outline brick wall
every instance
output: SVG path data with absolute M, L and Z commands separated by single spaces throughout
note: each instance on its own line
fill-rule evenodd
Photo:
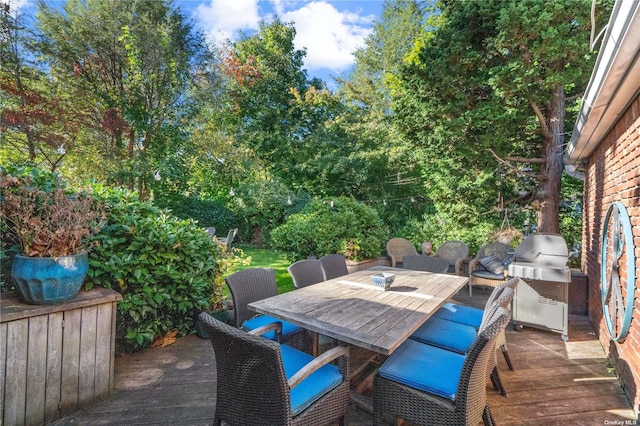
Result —
M 602 227 L 606 212 L 612 202 L 617 201 L 622 203 L 626 208 L 631 220 L 633 230 L 636 264 L 636 278 L 640 277 L 640 96 L 635 99 L 610 132 L 590 157 L 585 172 L 585 178 L 583 224 L 583 251 L 582 258 L 583 272 L 589 277 L 589 314 L 603 346 L 614 365 L 624 388 L 637 415 L 640 409 L 640 292 L 636 281 L 634 312 L 628 337 L 621 343 L 613 342 L 610 338 L 602 314 L 600 266 Z M 625 279 L 623 295 L 627 297 Z

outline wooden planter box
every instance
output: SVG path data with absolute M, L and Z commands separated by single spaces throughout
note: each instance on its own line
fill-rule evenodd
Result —
M 0 384 L 0 398 L 1 404 L 0 424 L 11 425 L 42 425 L 74 412 L 95 402 L 109 397 L 113 392 L 116 304 L 121 298 L 120 294 L 110 289 L 95 288 L 87 292 L 83 291 L 75 298 L 63 304 L 49 306 L 24 304 L 17 295 L 3 293 L 0 302 Z
M 346 261 L 347 265 L 347 269 L 349 273 L 357 272 L 358 271 L 376 266 L 391 266 L 391 262 L 390 257 L 382 256 L 376 259 L 366 259 L 358 262 L 349 260 Z

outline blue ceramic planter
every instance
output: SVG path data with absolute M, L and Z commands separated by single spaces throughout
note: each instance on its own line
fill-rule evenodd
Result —
M 54 258 L 44 257 L 28 257 L 16 255 L 12 264 L 12 277 L 22 297 L 26 303 L 43 305 L 58 304 L 73 298 L 78 294 L 88 271 L 88 257 L 86 253 Z

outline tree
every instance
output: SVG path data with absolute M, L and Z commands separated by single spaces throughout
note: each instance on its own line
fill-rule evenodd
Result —
M 292 24 L 286 24 L 277 19 L 269 24 L 262 22 L 257 33 L 227 46 L 224 62 L 224 71 L 229 80 L 227 88 L 232 96 L 230 107 L 236 118 L 238 140 L 244 140 L 266 164 L 279 165 L 284 158 L 290 158 L 291 139 L 297 125 L 289 114 L 290 103 L 294 98 L 294 91 L 304 92 L 308 86 L 306 72 L 301 68 L 306 51 L 294 49 L 295 30 Z
M 72 145 L 82 120 L 81 116 L 74 114 L 74 109 L 70 107 L 70 100 L 60 88 L 59 84 L 47 76 L 29 54 L 34 39 L 27 27 L 26 17 L 10 9 L 10 4 L 0 6 L 0 57 L 2 65 L 0 69 L 0 134 L 2 135 L 3 159 L 35 165 L 45 166 L 52 172 L 56 170 Z
M 398 124 L 405 135 L 419 142 L 430 162 L 430 169 L 444 168 L 443 159 L 453 160 L 455 164 L 449 177 L 442 175 L 444 181 L 452 184 L 461 178 L 471 184 L 472 205 L 481 207 L 480 196 L 492 201 L 503 196 L 507 201 L 539 203 L 538 231 L 559 232 L 559 200 L 567 100 L 574 99 L 583 90 L 593 65 L 594 53 L 589 51 L 588 38 L 590 26 L 589 1 L 489 1 L 481 0 L 461 2 L 444 0 L 440 4 L 440 22 L 435 29 L 426 31 L 417 42 L 395 88 L 394 107 L 398 115 Z M 531 197 L 518 195 L 517 190 L 528 191 Z
M 413 144 L 392 126 L 394 114 L 391 105 L 390 90 L 406 55 L 411 51 L 414 41 L 422 32 L 432 6 L 431 2 L 426 0 L 385 0 L 380 20 L 376 22 L 371 33 L 365 41 L 365 45 L 354 53 L 355 63 L 352 71 L 345 78 L 338 78 L 340 96 L 349 107 L 341 119 L 347 133 L 353 136 L 357 147 L 357 155 L 361 160 L 360 169 L 366 172 L 358 181 L 359 199 L 369 201 L 376 205 L 384 218 L 390 223 L 397 220 L 398 224 L 406 223 L 407 216 L 421 215 L 431 204 L 424 185 L 423 174 Z M 421 202 L 410 203 L 413 199 Z
M 235 128 L 234 143 L 240 146 L 244 146 L 259 158 L 268 175 L 276 178 L 294 191 L 305 191 L 317 196 L 350 193 L 349 185 L 344 184 L 360 171 L 357 167 L 340 167 L 336 160 L 348 158 L 353 151 L 352 140 L 337 123 L 344 106 L 339 98 L 330 93 L 317 79 L 308 80 L 306 72 L 302 67 L 306 51 L 294 49 L 295 30 L 292 24 L 286 24 L 277 20 L 269 24 L 262 23 L 259 32 L 227 46 L 224 63 L 225 74 L 228 78 L 229 110 L 233 115 L 233 119 L 223 119 L 228 131 Z
M 173 8 L 171 2 L 154 2 L 144 1 L 118 2 L 99 0 L 87 3 L 79 0 L 69 0 L 62 9 L 54 8 L 39 0 L 38 5 L 38 25 L 42 38 L 39 48 L 50 62 L 50 74 L 68 83 L 67 88 L 77 101 L 76 107 L 92 118 L 93 128 L 104 134 L 100 148 L 102 156 L 112 164 L 111 178 L 120 183 L 127 183 L 131 189 L 137 189 L 141 198 L 148 198 L 155 177 L 161 176 L 162 160 L 179 151 L 185 135 L 180 131 L 181 125 L 192 109 L 188 90 L 194 79 L 201 57 L 208 55 L 203 36 L 194 30 L 180 9 Z
M 385 0 L 382 11 L 380 20 L 375 23 L 372 31 L 365 41 L 365 46 L 354 51 L 355 62 L 354 67 L 347 78 L 337 78 L 340 88 L 347 99 L 358 102 L 368 110 L 373 110 L 382 117 L 390 113 L 390 79 L 397 75 L 405 57 L 412 49 L 414 41 L 422 32 L 428 16 L 432 8 L 431 0 Z

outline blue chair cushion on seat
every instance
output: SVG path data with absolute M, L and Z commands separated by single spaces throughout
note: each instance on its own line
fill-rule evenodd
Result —
M 489 271 L 485 270 L 476 270 L 471 273 L 474 276 L 481 278 L 491 279 L 496 280 L 505 280 L 505 277 L 503 273 L 499 274 L 495 274 Z
M 250 331 L 259 327 L 276 322 L 282 322 L 282 336 L 286 336 L 293 332 L 300 330 L 300 327 L 282 320 L 266 315 L 260 315 L 246 321 L 242 325 L 242 329 Z M 275 340 L 275 331 L 270 331 L 262 335 L 262 336 L 271 340 Z
M 464 354 L 476 339 L 478 330 L 474 327 L 456 322 L 450 321 L 436 317 L 432 317 L 427 321 L 410 336 L 409 338 L 425 344 L 436 346 L 451 351 Z
M 401 383 L 416 389 L 440 396 L 455 401 L 459 378 L 466 357 L 460 354 L 408 339 L 395 350 L 387 359 L 380 368 L 378 373 L 381 377 Z
M 479 328 L 481 324 L 484 310 L 467 306 L 450 303 L 445 303 L 442 307 L 435 312 L 433 316 L 439 318 Z
M 328 364 L 321 367 L 301 382 L 290 391 L 290 398 L 292 415 L 294 416 L 302 412 L 321 397 L 341 383 L 343 378 L 338 369 L 335 365 Z M 281 354 L 285 375 L 288 380 L 296 373 L 307 364 L 315 358 L 310 355 L 284 344 L 280 345 L 281 350 Z

